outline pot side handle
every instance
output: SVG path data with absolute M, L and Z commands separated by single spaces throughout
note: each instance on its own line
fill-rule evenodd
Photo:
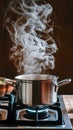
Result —
M 59 81 L 57 87 L 60 87 L 70 83 L 71 82 L 71 78 L 67 78 L 69 79 L 66 79 Z

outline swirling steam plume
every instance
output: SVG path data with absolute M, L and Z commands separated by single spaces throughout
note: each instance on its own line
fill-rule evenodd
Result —
M 53 22 L 51 18 L 51 17 L 53 10 L 51 5 L 47 3 L 48 4 L 40 4 L 40 6 L 36 0 L 12 0 L 9 4 L 5 13 L 4 18 L 4 25 L 10 35 L 10 37 L 13 43 L 10 49 L 10 60 L 12 60 L 17 69 L 18 72 L 21 72 L 27 74 L 31 74 L 29 73 L 35 74 L 42 73 L 46 73 L 46 71 L 50 69 L 54 69 L 55 65 L 55 59 L 53 55 L 54 52 L 55 54 L 57 50 L 57 46 L 54 39 L 53 38 Z

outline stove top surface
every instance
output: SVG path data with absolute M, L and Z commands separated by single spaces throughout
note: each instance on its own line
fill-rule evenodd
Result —
M 14 113 L 14 116 L 12 112 L 13 120 L 15 115 L 15 120 L 17 121 L 12 120 L 12 121 L 9 120 L 5 121 L 7 114 L 6 115 L 5 117 L 1 117 L 5 115 L 3 114 L 0 115 L 0 119 L 3 118 L 3 120 L 0 120 L 0 129 L 11 129 L 9 128 L 14 129 L 69 129 L 67 128 L 72 129 L 72 126 L 67 113 L 66 110 L 64 102 L 62 96 L 59 95 L 60 107 L 61 109 L 58 110 L 58 113 L 62 112 L 62 122 L 59 123 L 59 124 L 55 121 L 60 120 L 61 116 L 61 113 L 58 119 L 56 107 L 55 105 L 55 109 L 52 111 L 50 110 L 53 109 L 53 106 L 49 106 L 49 108 L 52 108 L 50 109 L 49 110 L 47 106 L 46 105 L 44 109 L 41 108 L 43 107 L 39 107 L 38 109 L 38 106 L 36 110 L 34 106 L 32 109 L 28 109 L 30 108 L 28 106 L 27 109 L 23 108 L 23 105 L 21 110 L 21 105 L 15 105 L 18 107 L 15 107 L 16 111 L 16 113 Z M 8 109 L 6 105 L 2 111 L 1 112 L 1 108 L 0 107 L 0 112 L 2 113 L 8 113 L 6 112 L 7 110 Z M 46 117 L 48 118 L 44 119 L 46 115 Z M 3 107 L 3 106 L 4 105 L 0 106 Z M 35 113 L 39 112 L 38 113 L 38 114 Z M 42 114 L 42 115 L 40 114 L 41 112 Z M 34 121 L 35 119 L 36 121 L 36 122 Z M 55 124 L 52 124 L 53 122 Z M 28 123 L 29 120 L 29 125 Z M 32 110 L 33 108 L 33 112 Z M 39 118 L 38 116 L 39 114 Z M 39 123 L 40 121 L 40 125 Z M 5 110 L 6 108 L 6 111 Z M 52 123 L 51 122 L 52 120 Z

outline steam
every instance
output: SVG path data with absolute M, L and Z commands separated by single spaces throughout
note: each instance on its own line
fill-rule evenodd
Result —
M 39 5 L 35 0 L 12 0 L 9 4 L 7 9 L 5 13 L 4 19 L 4 23 L 5 27 L 9 33 L 10 35 L 10 37 L 13 43 L 10 49 L 10 60 L 12 60 L 17 69 L 18 72 L 22 72 L 27 74 L 34 73 L 46 73 L 46 71 L 50 69 L 54 69 L 55 65 L 55 59 L 53 55 L 53 53 L 56 53 L 57 49 L 57 47 L 54 39 L 53 38 L 53 23 L 51 18 L 52 12 L 53 10 L 51 5 L 49 4 L 43 4 Z

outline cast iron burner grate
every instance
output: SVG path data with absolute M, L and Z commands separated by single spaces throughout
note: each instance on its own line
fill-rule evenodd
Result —
M 15 118 L 16 122 L 20 123 L 18 124 L 33 125 L 33 126 L 36 125 L 40 126 L 43 125 L 41 126 L 48 125 L 62 125 L 62 115 L 60 107 L 56 106 L 51 106 L 47 105 L 43 106 L 43 104 L 41 108 L 41 106 L 37 106 L 33 107 L 25 105 L 19 105 L 21 106 L 17 105 L 16 106 L 16 111 L 14 115 L 15 115 Z
M 4 105 L 1 105 L 0 103 L 0 110 L 3 109 L 4 109 L 8 110 L 7 119 L 3 120 L 0 120 L 0 124 L 5 124 L 9 125 L 8 124 L 12 125 L 16 124 L 15 125 L 33 126 L 47 126 L 51 125 L 53 126 L 58 125 L 62 125 L 63 123 L 62 114 L 60 106 L 60 103 L 58 102 L 52 105 L 41 105 L 31 106 L 24 104 L 20 104 L 16 102 L 15 101 L 15 96 L 11 94 L 9 95 L 5 95 L 5 97 L 1 98 L 0 97 L 0 102 L 5 100 L 6 102 L 8 99 L 8 106 Z

